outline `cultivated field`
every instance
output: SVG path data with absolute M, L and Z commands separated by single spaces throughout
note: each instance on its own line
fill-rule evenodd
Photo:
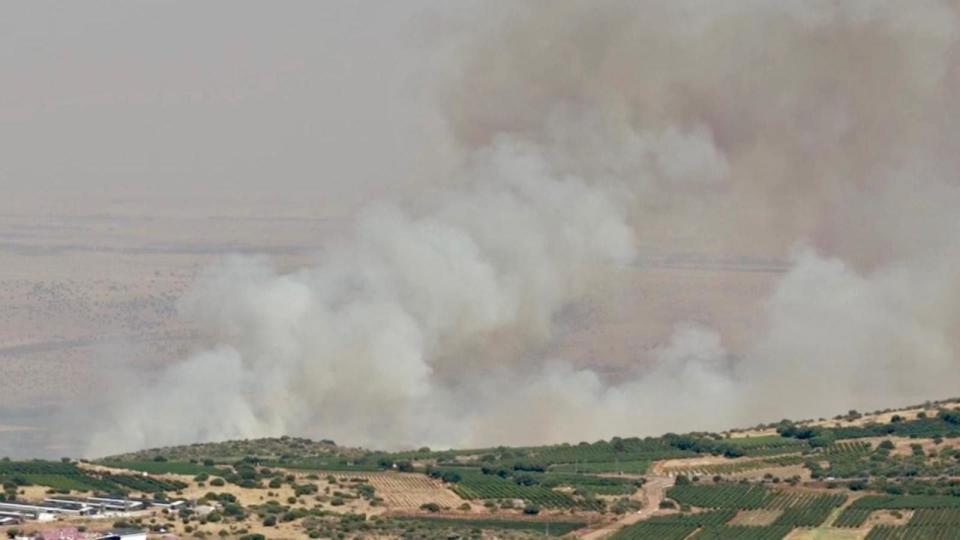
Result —
M 382 498 L 388 509 L 402 511 L 419 509 L 421 505 L 434 503 L 446 508 L 457 508 L 465 501 L 444 486 L 442 482 L 421 474 L 390 472 L 369 473 L 364 471 L 354 473 L 330 473 L 336 478 L 342 481 L 347 481 L 353 478 L 361 478 L 366 480 L 375 488 L 377 496 Z

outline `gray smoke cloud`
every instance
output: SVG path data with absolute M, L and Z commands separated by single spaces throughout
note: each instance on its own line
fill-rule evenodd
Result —
M 378 447 L 517 444 L 729 427 L 786 417 L 809 417 L 948 396 L 957 389 L 960 235 L 960 101 L 960 46 L 956 2 L 916 1 L 906 11 L 897 2 L 688 2 L 567 2 L 518 4 L 491 14 L 455 51 L 440 110 L 447 126 L 441 178 L 425 182 L 415 196 L 373 204 L 359 216 L 352 236 L 326 250 L 313 267 L 281 274 L 266 260 L 235 259 L 209 271 L 183 305 L 185 315 L 216 339 L 213 346 L 122 392 L 108 426 L 96 432 L 89 454 L 177 443 L 295 433 Z M 718 331 L 695 321 L 679 323 L 668 341 L 614 376 L 573 363 L 549 348 L 558 316 L 566 307 L 596 295 L 597 285 L 632 267 L 648 246 L 662 246 L 677 238 L 701 254 L 758 253 L 791 261 L 763 308 L 762 321 L 743 350 L 729 351 Z M 144 388 L 162 388 L 143 401 Z

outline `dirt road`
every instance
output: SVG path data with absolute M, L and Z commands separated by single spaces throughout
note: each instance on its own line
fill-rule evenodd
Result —
M 640 511 L 626 514 L 616 521 L 602 525 L 579 536 L 585 540 L 597 540 L 609 537 L 622 528 L 648 518 L 660 511 L 659 504 L 664 500 L 666 491 L 670 487 L 674 485 L 674 479 L 666 476 L 648 476 L 643 488 L 638 498 L 642 499 L 644 506 Z

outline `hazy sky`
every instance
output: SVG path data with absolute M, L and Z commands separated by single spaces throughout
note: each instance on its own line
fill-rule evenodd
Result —
M 2 9 L 0 31 L 0 188 L 20 200 L 18 211 L 40 210 L 35 195 L 73 202 L 78 194 L 95 207 L 103 200 L 165 199 L 178 208 L 197 197 L 244 201 L 253 198 L 311 208 L 311 212 L 333 212 L 416 177 L 418 165 L 438 122 L 432 107 L 432 71 L 443 69 L 442 55 L 454 42 L 439 35 L 441 26 L 453 36 L 457 25 L 433 24 L 441 15 L 424 0 L 396 3 L 334 2 L 287 2 L 268 5 L 249 2 L 7 2 Z
M 261 260 L 238 260 L 207 270 L 180 305 L 211 346 L 170 360 L 150 380 L 118 381 L 97 427 L 90 453 L 208 439 L 297 433 L 374 446 L 514 444 L 716 428 L 944 397 L 960 386 L 960 280 L 960 173 L 960 9 L 957 0 L 842 0 L 630 1 L 417 2 L 20 2 L 0 10 L 0 212 L 47 213 L 345 216 L 364 206 L 312 263 L 289 274 Z M 191 221 L 129 226 L 120 220 L 103 227 L 154 241 L 154 234 L 195 242 Z M 259 227 L 260 241 L 223 220 L 220 243 L 291 243 L 310 234 Z M 730 335 L 723 306 L 757 304 Z M 556 337 L 571 328 L 589 330 L 587 347 L 563 347 Z M 619 375 L 596 368 L 623 342 Z M 780 272 L 770 284 L 742 277 L 760 267 Z M 744 290 L 741 297 L 711 295 L 735 280 Z M 659 323 L 664 329 L 643 342 L 628 339 Z M 68 248 L 98 242 L 79 230 Z M 157 386 L 172 390 L 152 401 L 141 397 Z M 663 308 L 643 292 L 659 292 Z

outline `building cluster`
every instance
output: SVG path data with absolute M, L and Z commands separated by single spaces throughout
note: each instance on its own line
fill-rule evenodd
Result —
M 41 503 L 0 502 L 0 526 L 16 525 L 26 521 L 49 522 L 62 517 L 122 517 L 153 508 L 166 509 L 173 511 L 188 507 L 188 501 L 181 499 L 160 501 L 147 499 L 125 498 L 56 496 L 47 498 Z
M 12 537 L 15 540 L 146 540 L 147 536 L 146 531 L 139 529 L 114 529 L 104 532 L 84 532 L 75 527 L 68 527 L 66 528 L 57 528 L 47 529 L 28 535 L 16 535 Z M 167 537 L 171 539 L 176 537 Z

